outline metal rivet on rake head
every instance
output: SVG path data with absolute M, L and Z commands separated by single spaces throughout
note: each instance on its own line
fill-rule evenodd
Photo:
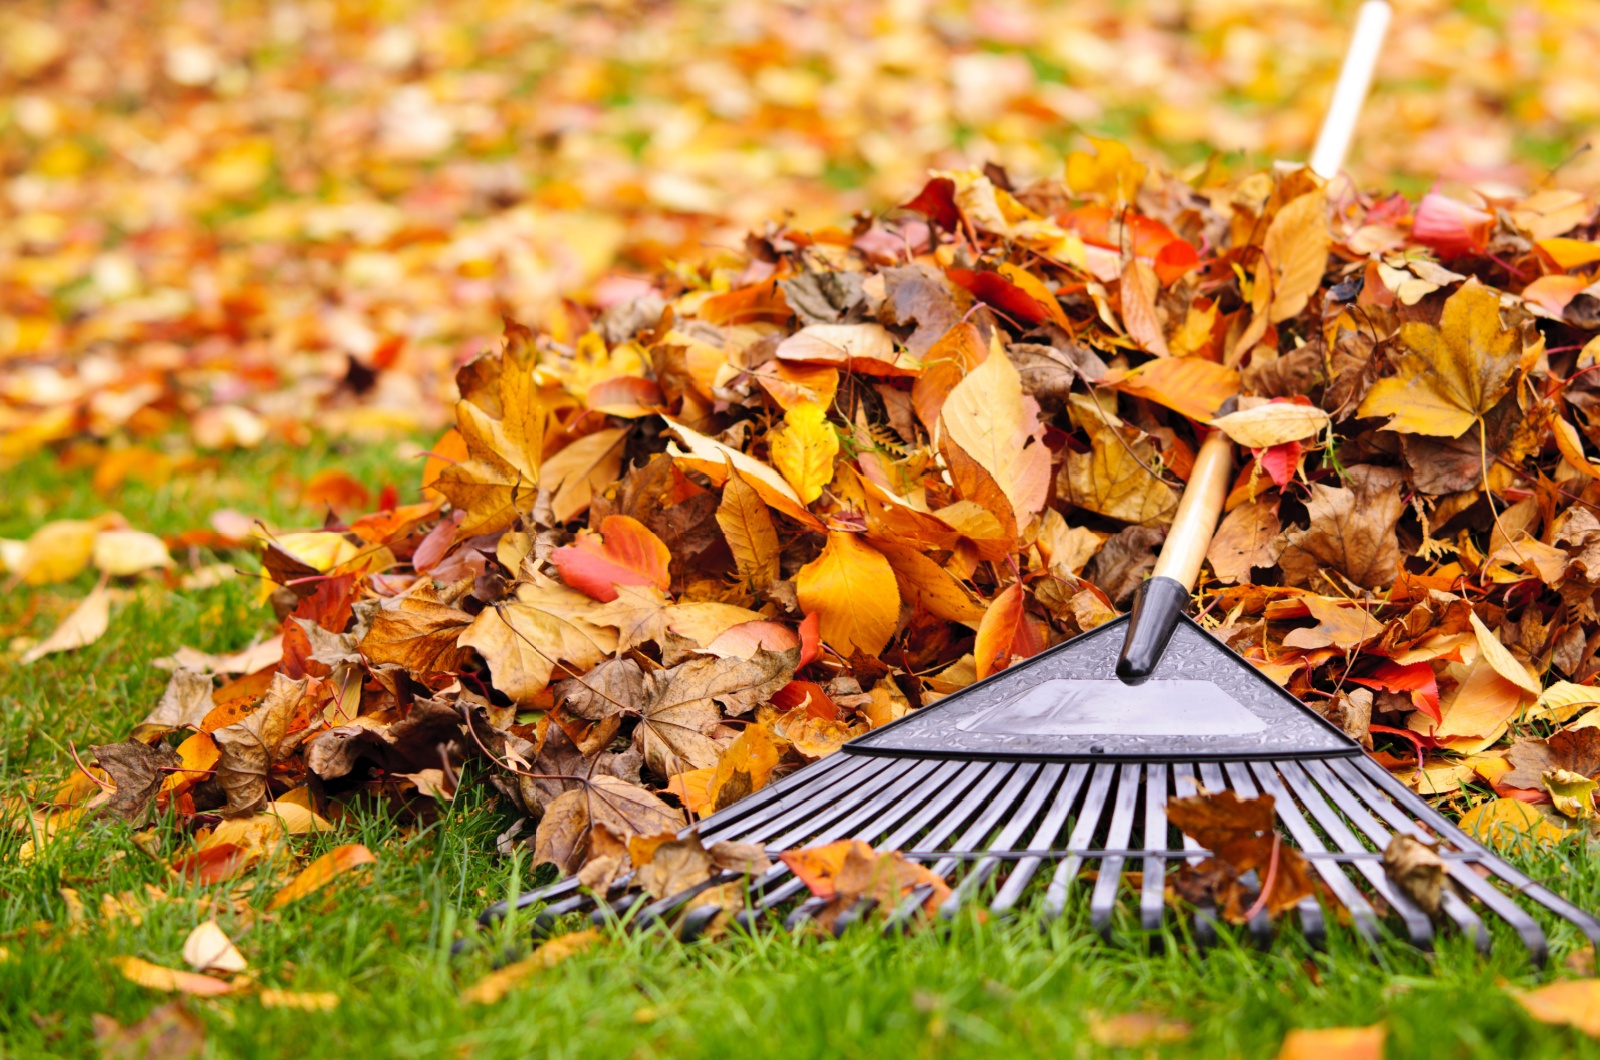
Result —
M 1092 744 L 1089 748 L 1089 754 L 1103 754 L 1105 751 L 1105 747 L 1101 744 Z

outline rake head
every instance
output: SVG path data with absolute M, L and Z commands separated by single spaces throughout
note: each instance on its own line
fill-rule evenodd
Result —
M 852 742 L 835 754 L 699 822 L 701 841 L 758 843 L 773 854 L 851 838 L 920 862 L 952 888 L 937 912 L 948 919 L 971 903 L 1003 916 L 1035 900 L 1046 917 L 1059 916 L 1076 895 L 1087 894 L 1092 927 L 1107 936 L 1123 891 L 1135 892 L 1141 926 L 1151 932 L 1163 926 L 1167 873 L 1209 855 L 1169 822 L 1165 806 L 1172 797 L 1228 790 L 1243 798 L 1271 794 L 1282 844 L 1299 849 L 1362 937 L 1375 942 L 1389 932 L 1429 949 L 1436 929 L 1452 925 L 1488 952 L 1490 916 L 1506 920 L 1537 963 L 1549 955 L 1545 934 L 1529 908 L 1539 906 L 1573 923 L 1592 943 L 1600 943 L 1600 924 L 1469 837 L 1364 754 L 1359 747 L 1184 617 L 1149 683 L 1132 690 L 1111 680 L 1108 643 L 1124 620 L 1114 622 Z M 620 881 L 602 899 L 568 880 L 517 899 L 518 909 L 542 904 L 535 930 L 546 930 L 562 915 L 589 910 L 599 922 L 617 916 L 637 927 L 671 921 L 682 938 L 693 938 L 725 911 L 712 904 L 689 905 L 701 892 L 737 877 L 725 875 L 646 905 Z M 1387 878 L 1381 856 L 1397 832 L 1435 844 L 1449 880 L 1436 920 Z M 749 882 L 745 906 L 730 913 L 747 930 L 778 920 L 796 928 L 825 906 L 780 862 Z M 886 912 L 885 931 L 898 930 L 919 913 L 933 888 L 924 885 Z M 1295 909 L 1302 931 L 1316 945 L 1325 937 L 1328 913 L 1310 897 Z M 1195 934 L 1203 942 L 1214 936 L 1215 913 L 1202 908 L 1194 911 Z M 835 920 L 836 932 L 876 910 L 868 898 Z M 1265 913 L 1251 919 L 1248 930 L 1263 945 L 1272 937 Z M 509 909 L 501 902 L 481 918 L 490 923 Z

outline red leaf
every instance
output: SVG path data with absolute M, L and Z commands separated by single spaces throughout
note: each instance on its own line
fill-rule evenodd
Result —
M 797 667 L 804 667 L 817 658 L 820 652 L 820 628 L 821 612 L 813 612 L 805 616 L 799 626 L 799 635 L 801 647 L 801 654 Z
M 1021 288 L 996 272 L 978 271 L 959 268 L 947 269 L 947 275 L 953 282 L 967 290 L 980 300 L 1007 315 L 1032 323 L 1041 323 L 1049 318 L 1049 313 L 1040 303 Z
M 1442 722 L 1439 703 L 1439 692 L 1434 672 L 1429 662 L 1419 662 L 1403 665 L 1390 661 L 1386 661 L 1370 674 L 1350 679 L 1353 683 L 1394 693 L 1409 692 L 1415 707 L 1423 712 L 1436 723 Z
M 902 208 L 909 209 L 920 213 L 948 231 L 955 231 L 960 227 L 961 215 L 954 199 L 955 187 L 954 181 L 948 178 L 938 177 L 929 180 L 914 198 L 902 204 Z
M 248 867 L 252 859 L 247 851 L 237 844 L 225 843 L 197 851 L 171 863 L 172 871 L 183 878 L 206 885 L 215 884 L 232 878 Z
M 556 549 L 550 556 L 565 584 L 605 603 L 617 599 L 616 585 L 653 585 L 665 591 L 670 584 L 669 566 L 671 555 L 666 545 L 643 524 L 628 516 L 613 515 L 605 518 L 598 533 L 582 530 L 574 544 Z
M 1280 489 L 1285 488 L 1292 480 L 1298 467 L 1302 450 L 1299 441 L 1292 441 L 1255 451 L 1258 462 Z
M 804 704 L 809 717 L 832 721 L 838 720 L 839 709 L 820 686 L 810 681 L 794 680 L 774 694 L 770 701 L 774 707 L 787 712 Z

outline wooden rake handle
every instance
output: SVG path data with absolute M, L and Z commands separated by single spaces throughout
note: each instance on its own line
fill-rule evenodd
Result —
M 1189 600 L 1224 504 L 1231 482 L 1233 462 L 1231 441 L 1219 430 L 1213 430 L 1199 448 L 1188 482 L 1151 577 L 1137 589 L 1116 673 L 1128 685 L 1144 681 L 1156 667 Z

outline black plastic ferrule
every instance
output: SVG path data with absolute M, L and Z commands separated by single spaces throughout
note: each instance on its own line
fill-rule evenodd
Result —
M 1155 670 L 1190 599 L 1190 591 L 1180 582 L 1170 577 L 1156 576 L 1146 580 L 1136 591 L 1122 649 L 1116 668 L 1117 677 L 1128 685 L 1139 685 Z

